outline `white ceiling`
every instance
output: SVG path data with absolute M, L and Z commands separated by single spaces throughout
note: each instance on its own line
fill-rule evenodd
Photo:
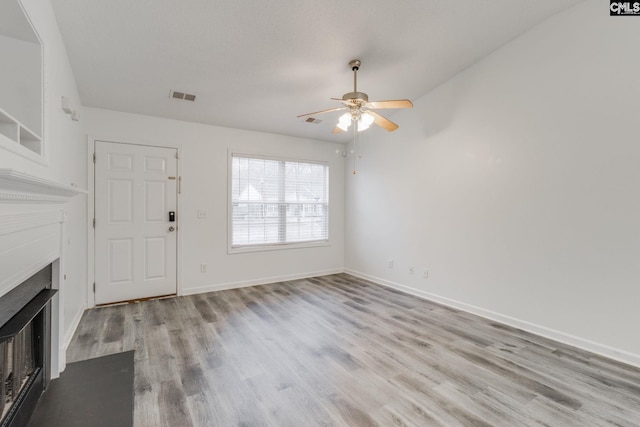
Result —
M 352 59 L 361 59 L 363 63 L 358 76 L 358 90 L 368 93 L 370 100 L 409 98 L 414 100 L 546 18 L 577 3 L 581 0 L 349 0 L 272 0 L 135 0 L 52 0 L 79 89 L 83 105 L 195 122 L 333 141 L 346 141 L 349 136 L 331 134 L 340 112 L 317 116 L 324 121 L 319 124 L 306 123 L 296 115 L 337 106 L 337 102 L 329 100 L 352 90 L 352 74 L 347 64 Z M 168 98 L 170 89 L 196 94 L 196 102 L 179 101 Z M 402 114 L 396 119 L 402 130 Z M 378 127 L 367 132 L 385 132 Z

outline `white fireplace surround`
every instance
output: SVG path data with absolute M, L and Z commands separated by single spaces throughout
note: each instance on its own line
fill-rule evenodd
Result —
M 50 373 L 55 379 L 65 367 L 65 347 L 62 337 L 64 288 L 59 285 L 64 282 L 62 275 L 64 258 L 65 215 L 65 204 L 72 197 L 85 191 L 10 169 L 0 169 L 0 297 L 52 262 L 52 287 L 60 290 L 52 302 L 51 336 L 52 348 Z

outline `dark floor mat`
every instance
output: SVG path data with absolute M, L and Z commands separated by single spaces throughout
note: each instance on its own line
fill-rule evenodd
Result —
M 60 378 L 53 380 L 39 401 L 28 427 L 108 427 L 127 427 L 133 425 L 134 371 L 134 350 L 116 354 L 68 364 Z

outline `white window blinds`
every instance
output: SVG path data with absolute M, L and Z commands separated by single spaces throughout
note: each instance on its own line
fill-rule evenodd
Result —
M 294 243 L 328 241 L 328 165 L 321 163 L 309 163 L 233 154 L 231 176 L 231 244 L 232 248 L 263 245 L 277 245 Z

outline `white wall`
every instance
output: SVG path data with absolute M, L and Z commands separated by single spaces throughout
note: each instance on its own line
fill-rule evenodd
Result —
M 74 185 L 80 188 L 86 188 L 86 135 L 80 122 L 73 122 L 60 108 L 60 97 L 67 96 L 74 100 L 75 105 L 80 105 L 74 78 L 69 64 L 67 54 L 49 1 L 37 0 L 23 0 L 22 2 L 44 45 L 45 114 L 44 133 L 46 157 L 48 161 L 46 165 L 36 163 L 18 155 L 0 149 L 0 168 L 9 168 L 67 185 Z M 65 238 L 63 243 L 61 265 L 66 278 L 60 285 L 60 290 L 63 313 L 62 322 L 62 345 L 70 338 L 86 304 L 87 263 L 86 250 L 86 195 L 77 195 L 63 207 L 67 212 L 67 220 L 65 224 Z M 20 205 L 0 205 L 0 209 L 27 210 L 38 209 L 33 205 Z
M 392 116 L 401 126 L 395 135 L 371 132 L 362 143 L 358 175 L 347 176 L 346 249 L 347 270 L 589 349 L 640 365 L 640 272 L 638 268 L 640 257 L 640 147 L 637 124 L 640 107 L 640 58 L 632 43 L 640 38 L 638 19 L 610 17 L 600 1 L 590 0 L 544 22 L 415 102 L 415 108 Z M 422 278 L 422 268 L 429 268 L 429 279 Z M 387 269 L 387 259 L 395 260 L 395 268 Z M 409 265 L 416 266 L 416 275 L 408 275 Z
M 182 263 L 179 267 L 179 285 L 183 294 L 202 292 L 230 287 L 261 283 L 342 271 L 344 256 L 344 159 L 334 151 L 344 146 L 325 142 L 165 119 L 86 107 L 84 117 L 89 135 L 97 140 L 177 147 L 181 152 L 182 195 L 178 214 Z M 330 167 L 330 246 L 234 254 L 227 254 L 227 164 L 229 151 L 276 155 L 290 158 L 329 161 Z M 197 210 L 207 210 L 207 219 L 197 219 Z M 208 264 L 208 273 L 200 273 L 201 263 Z

